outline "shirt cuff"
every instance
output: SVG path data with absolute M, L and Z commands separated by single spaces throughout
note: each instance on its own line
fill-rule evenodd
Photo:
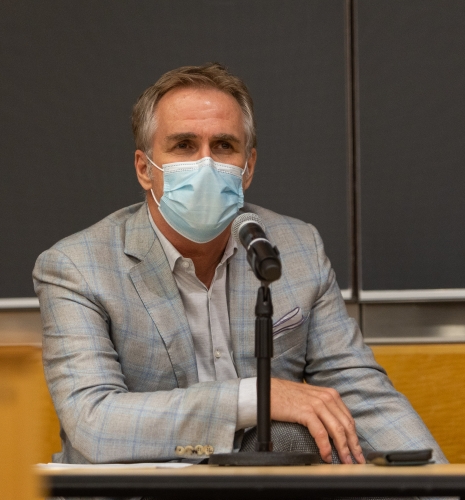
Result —
M 238 404 L 238 414 L 236 426 L 236 431 L 245 428 L 257 426 L 257 390 L 256 386 L 257 380 L 256 376 L 249 378 L 241 379 L 239 387 Z

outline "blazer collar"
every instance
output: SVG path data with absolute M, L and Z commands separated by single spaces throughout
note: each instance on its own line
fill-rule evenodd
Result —
M 147 206 L 145 202 L 138 211 L 126 222 L 125 245 L 125 253 L 140 260 L 129 272 L 132 281 L 140 297 L 153 321 L 166 347 L 180 388 L 185 388 L 198 382 L 198 378 L 195 354 L 192 337 L 180 295 L 168 262 L 159 240 L 150 224 L 147 211 Z
M 150 224 L 147 211 L 148 209 L 147 205 L 144 201 L 136 212 L 126 221 L 125 228 L 125 240 L 124 253 L 142 261 L 152 247 L 156 236 Z

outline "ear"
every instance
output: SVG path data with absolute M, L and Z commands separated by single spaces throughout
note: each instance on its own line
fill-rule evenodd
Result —
M 152 180 L 149 176 L 147 166 L 148 160 L 145 153 L 140 150 L 135 150 L 135 164 L 136 174 L 139 182 L 143 189 L 146 191 L 152 188 Z
M 256 163 L 257 159 L 257 152 L 256 148 L 252 148 L 251 153 L 247 161 L 247 172 L 244 173 L 243 184 L 243 191 L 247 190 L 251 183 L 253 178 Z

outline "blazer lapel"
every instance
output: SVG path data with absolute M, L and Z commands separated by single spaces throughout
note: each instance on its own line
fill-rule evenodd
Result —
M 255 309 L 256 297 L 259 283 L 251 270 L 246 258 L 246 250 L 240 245 L 236 253 L 229 263 L 228 290 L 229 294 L 229 314 L 231 339 L 235 366 L 239 377 L 244 378 L 256 376 L 255 339 Z
M 164 342 L 180 388 L 185 388 L 198 382 L 198 376 L 193 341 L 181 298 L 175 281 L 162 247 L 149 221 L 146 203 L 141 208 L 126 224 L 125 254 L 138 258 L 140 262 L 130 269 L 130 276 L 139 296 L 155 324 Z
M 252 271 L 247 261 L 247 253 L 243 247 L 239 246 L 235 255 L 231 260 L 229 266 L 229 309 L 231 338 L 236 369 L 239 377 L 243 378 L 256 376 L 255 339 L 255 307 L 258 289 L 261 285 Z M 299 305 L 296 300 L 292 287 L 286 278 L 286 270 L 283 266 L 283 275 L 279 280 L 271 285 L 272 298 L 274 311 L 273 316 L 273 321 L 279 319 Z

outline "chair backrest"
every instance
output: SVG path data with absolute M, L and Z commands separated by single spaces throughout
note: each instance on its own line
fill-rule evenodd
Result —
M 405 395 L 419 414 L 441 447 L 446 456 L 451 463 L 465 463 L 465 434 L 464 430 L 465 416 L 465 344 L 454 344 L 377 345 L 372 347 L 376 360 L 385 368 L 396 389 Z

